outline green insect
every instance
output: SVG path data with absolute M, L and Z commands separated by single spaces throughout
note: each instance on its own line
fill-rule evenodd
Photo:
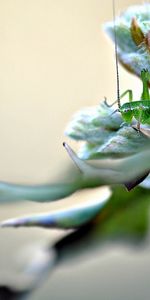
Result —
M 126 91 L 121 95 L 120 96 L 119 81 L 118 58 L 117 49 L 117 37 L 115 23 L 115 0 L 113 0 L 113 12 L 114 28 L 115 48 L 115 53 L 116 69 L 117 89 L 117 99 L 112 105 L 108 105 L 106 99 L 105 102 L 108 106 L 111 106 L 118 102 L 118 108 L 114 113 L 118 111 L 119 112 L 121 113 L 124 122 L 131 124 L 133 117 L 137 120 L 137 128 L 140 132 L 140 125 L 142 124 L 146 124 L 150 125 L 150 97 L 149 90 L 150 74 L 147 69 L 143 69 L 141 72 L 141 77 L 143 88 L 140 100 L 138 101 L 133 101 L 133 95 L 132 90 L 128 90 Z M 129 96 L 129 102 L 125 103 L 122 106 L 120 99 L 124 97 L 127 93 Z
M 118 110 L 121 114 L 124 121 L 131 124 L 133 117 L 138 121 L 137 125 L 137 129 L 140 130 L 140 124 L 149 124 L 150 126 L 150 101 L 149 86 L 150 75 L 148 71 L 143 69 L 141 72 L 141 78 L 143 86 L 143 89 L 140 100 L 138 101 L 133 101 L 133 94 L 131 90 L 128 90 L 119 97 L 118 97 L 117 101 L 118 105 Z M 125 103 L 122 105 L 121 106 L 120 98 L 121 98 L 127 94 L 128 92 L 129 96 L 129 102 Z

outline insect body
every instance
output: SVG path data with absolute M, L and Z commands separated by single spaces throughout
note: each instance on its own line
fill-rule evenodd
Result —
M 140 123 L 145 124 L 149 124 L 150 126 L 150 101 L 148 100 L 140 100 L 142 101 L 137 101 L 126 103 L 121 106 L 119 110 L 122 116 L 124 121 L 128 123 L 132 123 L 131 122 L 133 118 L 134 117 L 138 122 L 138 129 L 140 129 Z
M 142 70 L 141 75 L 141 77 L 143 85 L 143 91 L 141 97 L 142 98 L 138 101 L 131 101 L 133 100 L 132 91 L 129 90 L 125 92 L 122 96 L 124 96 L 128 91 L 129 95 L 129 102 L 125 103 L 126 104 L 121 105 L 120 100 L 121 99 L 117 100 L 118 104 L 118 110 L 121 114 L 124 121 L 130 124 L 133 118 L 134 117 L 138 122 L 137 127 L 139 131 L 140 129 L 140 124 L 149 124 L 150 126 L 150 97 L 149 93 L 148 80 L 150 79 L 150 75 L 148 71 L 146 70 Z

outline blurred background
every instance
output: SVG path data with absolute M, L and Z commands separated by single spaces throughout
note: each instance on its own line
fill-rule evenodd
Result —
M 67 139 L 64 135 L 64 129 L 74 113 L 83 107 L 97 105 L 106 96 L 110 102 L 116 99 L 116 77 L 114 53 L 114 47 L 104 33 L 102 27 L 105 22 L 112 20 L 112 1 L 84 0 L 71 1 L 67 0 L 32 0 L 28 1 L 18 0 L 6 1 L 0 1 L 0 136 L 1 143 L 0 150 L 1 155 L 0 164 L 0 180 L 28 184 L 51 182 L 61 174 L 69 159 L 62 146 L 62 142 Z M 109 300 L 132 299 L 149 299 L 148 295 L 150 291 L 148 280 L 150 273 L 149 245 L 139 250 L 123 245 L 110 244 L 103 249 L 95 251 L 89 251 L 87 256 L 83 251 L 82 259 L 77 259 L 75 263 L 58 267 L 55 272 L 30 299 L 63 299 L 67 300 L 82 299 L 105 299 Z M 65 234 L 62 232 L 35 229 L 21 229 L 17 231 L 9 229 L 0 231 L 0 282 L 6 282 L 7 275 L 12 276 L 17 272 L 16 259 L 19 250 L 32 242 L 38 243 L 47 239 L 52 243 Z M 75 201 L 81 201 L 93 197 L 98 197 L 100 192 L 96 190 L 88 193 L 79 193 L 60 203 L 44 204 L 25 202 L 0 206 L 0 219 L 15 217 L 22 214 L 49 210 L 53 207 L 60 207 Z M 140 87 L 139 79 L 129 74 L 120 67 L 120 80 L 121 90 L 133 89 L 135 97 L 139 95 Z M 137 3 L 137 1 L 119 0 L 116 3 L 116 15 L 129 6 Z M 139 91 L 137 88 L 139 82 Z

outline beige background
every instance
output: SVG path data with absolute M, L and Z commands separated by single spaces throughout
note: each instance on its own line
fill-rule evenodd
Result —
M 62 146 L 64 139 L 63 131 L 73 113 L 85 106 L 96 105 L 106 96 L 112 102 L 116 97 L 116 85 L 114 54 L 114 49 L 102 30 L 102 23 L 112 19 L 112 1 L 108 0 L 103 1 L 97 0 L 78 0 L 74 1 L 66 0 L 58 0 L 54 1 L 46 0 L 11 0 L 1 1 L 0 0 L 0 180 L 9 180 L 13 182 L 44 182 L 49 180 L 55 173 L 59 173 L 60 164 L 67 159 L 66 154 Z M 121 90 L 132 88 L 137 92 L 137 79 L 120 70 Z M 116 14 L 129 5 L 137 1 L 116 1 Z

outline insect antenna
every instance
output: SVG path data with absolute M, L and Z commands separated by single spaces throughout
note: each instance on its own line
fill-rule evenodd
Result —
M 116 21 L 115 6 L 115 0 L 111 0 L 114 2 L 112 2 L 113 10 L 113 18 L 114 28 L 114 32 L 115 48 L 115 58 L 116 72 L 116 76 L 117 92 L 117 98 L 118 108 L 122 107 L 121 106 L 120 97 L 120 89 L 119 74 L 118 59 L 118 49 L 117 40 L 116 25 Z

